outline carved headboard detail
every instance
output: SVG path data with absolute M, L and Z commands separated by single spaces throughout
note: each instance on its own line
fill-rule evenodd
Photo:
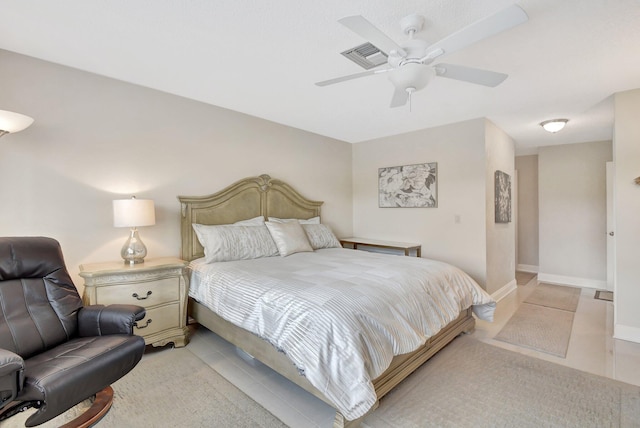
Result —
M 323 202 L 310 200 L 305 198 L 287 184 L 280 180 L 273 179 L 268 175 L 264 174 L 257 177 L 249 177 L 235 183 L 216 193 L 206 196 L 178 196 L 181 206 L 181 258 L 189 261 L 204 256 L 204 250 L 198 240 L 192 227 L 193 223 L 209 225 L 229 224 L 242 220 L 253 218 L 261 215 L 266 219 L 270 217 L 306 219 L 320 215 L 320 208 Z

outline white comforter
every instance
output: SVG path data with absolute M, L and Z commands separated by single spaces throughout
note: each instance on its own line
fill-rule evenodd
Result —
M 492 320 L 495 303 L 467 274 L 448 264 L 422 258 L 406 257 L 335 248 L 281 257 L 205 264 L 202 259 L 191 262 L 192 278 L 189 294 L 228 321 L 260 336 L 285 353 L 313 385 L 324 394 L 347 419 L 352 420 L 364 415 L 376 401 L 372 381 L 389 366 L 393 356 L 413 351 L 457 316 L 460 311 L 474 305 L 474 312 L 481 319 Z

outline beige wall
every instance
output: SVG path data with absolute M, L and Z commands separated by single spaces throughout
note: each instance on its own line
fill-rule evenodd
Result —
M 539 179 L 539 280 L 566 284 L 606 289 L 606 162 L 612 160 L 612 143 L 606 141 L 544 147 L 540 148 L 538 161 Z
M 306 197 L 324 201 L 323 220 L 343 236 L 352 234 L 351 145 L 346 143 L 168 94 L 0 50 L 0 108 L 24 113 L 35 118 L 35 125 L 20 133 L 4 136 L 0 141 L 0 198 L 3 206 L 0 212 L 0 236 L 47 235 L 60 240 L 69 267 L 79 289 L 82 284 L 77 274 L 78 264 L 118 259 L 128 231 L 112 227 L 111 200 L 135 195 L 155 200 L 157 221 L 156 226 L 141 228 L 141 236 L 148 248 L 150 257 L 179 255 L 179 204 L 175 196 L 210 194 L 239 179 L 265 173 L 290 183 Z
M 614 157 L 615 167 L 614 192 L 616 272 L 614 297 L 615 303 L 614 337 L 640 342 L 640 317 L 637 312 L 640 301 L 640 265 L 638 252 L 640 240 L 640 186 L 633 181 L 640 175 L 640 122 L 637 115 L 640 110 L 640 89 L 615 94 Z
M 355 144 L 353 151 L 354 234 L 358 236 L 399 241 L 416 242 L 422 244 L 423 257 L 438 259 L 455 264 L 467 272 L 482 285 L 486 287 L 487 273 L 487 234 L 486 229 L 487 205 L 487 170 L 485 146 L 487 120 L 478 119 Z M 438 162 L 438 208 L 378 208 L 378 168 L 428 162 Z
M 485 175 L 486 191 L 486 272 L 486 289 L 491 295 L 506 287 L 515 287 L 515 213 L 513 204 L 514 188 L 514 141 L 499 128 L 489 121 L 486 121 L 485 134 L 485 145 L 486 167 Z M 495 223 L 495 173 L 498 169 L 511 177 L 511 193 L 512 197 L 511 212 L 511 223 Z
M 518 172 L 518 199 L 517 262 L 518 270 L 537 272 L 539 267 L 538 194 L 538 155 L 528 155 L 515 157 L 515 167 Z

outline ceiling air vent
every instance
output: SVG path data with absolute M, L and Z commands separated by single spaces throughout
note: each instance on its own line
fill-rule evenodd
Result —
M 366 70 L 379 66 L 387 62 L 387 55 L 375 46 L 368 42 L 353 48 L 349 49 L 341 53 L 344 56 L 362 67 Z

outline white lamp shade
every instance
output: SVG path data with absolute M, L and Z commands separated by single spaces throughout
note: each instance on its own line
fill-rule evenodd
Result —
M 155 212 L 153 200 L 145 199 L 140 199 L 130 198 L 132 199 L 113 200 L 113 211 L 114 227 L 137 227 L 155 225 Z
M 0 132 L 3 131 L 10 133 L 14 133 L 23 130 L 31 125 L 34 121 L 34 119 L 28 116 L 21 114 L 4 110 L 0 110 Z
M 404 91 L 411 88 L 416 91 L 423 89 L 435 77 L 436 73 L 435 68 L 421 64 L 408 63 L 400 68 L 395 69 L 388 73 L 388 77 L 395 87 L 403 90 Z

